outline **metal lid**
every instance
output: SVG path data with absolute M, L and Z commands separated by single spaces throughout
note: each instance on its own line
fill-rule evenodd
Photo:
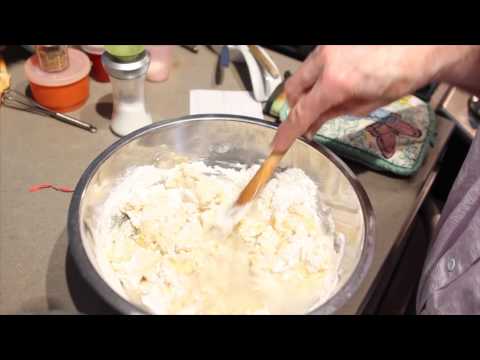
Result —
M 134 79 L 146 74 L 150 63 L 150 57 L 147 51 L 144 51 L 137 56 L 136 56 L 134 60 L 127 62 L 122 61 L 123 59 L 113 56 L 106 51 L 102 55 L 102 62 L 105 68 L 109 75 L 115 78 L 123 80 Z

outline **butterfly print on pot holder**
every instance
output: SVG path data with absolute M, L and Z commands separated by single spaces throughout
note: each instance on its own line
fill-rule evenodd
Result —
M 390 113 L 387 117 L 379 120 L 365 129 L 369 133 L 376 139 L 376 143 L 384 158 L 388 159 L 392 157 L 396 150 L 396 145 L 397 143 L 396 138 L 399 136 L 404 136 L 414 138 L 420 138 L 422 135 L 422 131 L 409 123 L 402 120 L 400 114 Z

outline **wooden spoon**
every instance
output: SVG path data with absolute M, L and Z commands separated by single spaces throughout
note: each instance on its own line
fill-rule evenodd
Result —
M 272 152 L 269 156 L 263 163 L 257 172 L 244 189 L 239 196 L 234 205 L 234 207 L 239 207 L 243 206 L 255 198 L 260 191 L 269 180 L 280 162 L 282 158 L 285 153 Z

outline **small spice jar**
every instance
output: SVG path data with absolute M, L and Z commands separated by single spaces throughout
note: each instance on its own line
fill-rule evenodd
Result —
M 45 71 L 40 68 L 40 61 L 37 55 L 31 56 L 25 63 L 25 74 L 29 82 L 33 97 L 39 104 L 58 112 L 68 112 L 76 110 L 80 107 L 87 101 L 89 94 L 89 73 L 91 69 L 91 63 L 88 57 L 82 51 L 70 48 L 68 49 L 70 64 L 66 70 L 60 72 L 50 73 Z
M 36 51 L 39 61 L 39 65 L 42 70 L 49 73 L 56 72 L 60 72 L 68 68 L 69 64 L 68 45 L 36 45 Z

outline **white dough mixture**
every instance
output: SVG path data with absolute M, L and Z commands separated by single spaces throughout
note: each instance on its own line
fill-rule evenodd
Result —
M 247 168 L 239 165 L 235 168 L 210 167 L 199 161 L 179 164 L 167 170 L 153 166 L 143 166 L 132 169 L 115 188 L 102 208 L 97 251 L 128 299 L 155 314 L 301 314 L 327 299 L 335 289 L 338 281 L 338 269 L 343 250 L 344 236 L 337 234 L 328 208 L 321 203 L 318 189 L 314 182 L 300 169 L 292 168 L 276 173 L 228 236 L 222 236 L 217 227 L 242 190 L 258 169 L 258 165 Z

